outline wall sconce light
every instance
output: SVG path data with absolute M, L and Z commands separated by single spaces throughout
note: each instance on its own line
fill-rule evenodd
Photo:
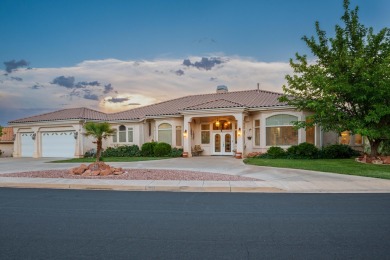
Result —
M 77 139 L 78 137 L 78 132 L 74 132 L 74 139 Z
M 238 128 L 237 133 L 238 136 L 241 136 L 241 128 Z
M 188 135 L 188 134 L 187 130 L 184 130 L 183 135 L 183 137 L 187 137 Z
M 217 120 L 215 124 L 218 128 L 220 125 L 220 123 L 218 119 Z
M 33 133 L 31 137 L 32 137 L 32 140 L 35 140 L 36 138 L 36 133 Z

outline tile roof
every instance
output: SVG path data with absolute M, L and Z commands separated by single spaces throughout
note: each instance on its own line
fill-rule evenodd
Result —
M 182 111 L 208 109 L 241 107 L 248 108 L 274 107 L 287 105 L 278 101 L 278 98 L 283 94 L 261 90 L 247 90 L 245 91 L 240 91 L 221 93 L 204 94 L 187 96 L 166 101 L 125 111 L 116 113 L 108 114 L 86 108 L 81 108 L 65 109 L 53 112 L 16 120 L 11 121 L 8 123 L 19 123 L 45 121 L 77 119 L 102 120 L 108 121 L 113 120 L 139 120 L 147 117 L 171 115 L 180 115 Z
M 2 136 L 0 136 L 0 142 L 4 143 L 5 142 L 11 142 L 15 141 L 13 139 L 13 128 L 11 127 L 3 127 L 2 130 Z
M 64 109 L 48 113 L 38 115 L 30 117 L 14 120 L 8 123 L 16 123 L 37 122 L 45 121 L 66 120 L 84 120 L 82 119 L 89 120 L 107 120 L 107 114 L 94 110 L 87 108 L 81 107 L 83 108 L 78 108 Z

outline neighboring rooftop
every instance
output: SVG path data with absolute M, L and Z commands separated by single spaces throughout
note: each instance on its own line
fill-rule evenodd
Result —
M 114 120 L 139 120 L 149 116 L 180 115 L 182 111 L 206 109 L 229 108 L 237 107 L 248 108 L 274 107 L 283 106 L 287 104 L 279 102 L 278 98 L 283 94 L 261 90 L 247 90 L 245 91 L 240 91 L 195 95 L 187 96 L 158 103 L 112 114 L 107 114 L 87 108 L 79 108 L 65 109 L 35 116 L 20 119 L 11 121 L 8 123 L 19 123 L 64 120 L 103 120 L 107 121 Z
M 13 128 L 11 127 L 3 127 L 2 130 L 2 136 L 0 136 L 0 143 L 6 143 L 15 141 L 13 139 Z

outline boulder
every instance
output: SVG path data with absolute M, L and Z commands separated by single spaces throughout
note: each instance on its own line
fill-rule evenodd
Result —
M 91 176 L 98 176 L 100 174 L 100 170 L 93 170 L 95 171 L 91 171 Z
M 381 158 L 383 162 L 383 164 L 390 164 L 390 156 L 385 156 L 381 157 Z
M 84 176 L 90 176 L 91 174 L 91 170 L 87 170 L 81 175 Z
M 106 176 L 111 174 L 111 172 L 112 174 L 111 169 L 104 169 L 100 171 L 100 175 L 102 176 Z

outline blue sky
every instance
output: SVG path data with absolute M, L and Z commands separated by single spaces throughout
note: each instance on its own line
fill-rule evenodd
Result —
M 314 36 L 314 22 L 318 20 L 323 28 L 331 35 L 335 24 L 339 24 L 342 13 L 342 0 L 329 0 L 325 1 L 303 0 L 292 1 L 286 0 L 258 1 L 232 0 L 163 1 L 75 0 L 1 0 L 0 5 L 0 33 L 2 37 L 0 55 L 0 63 L 12 61 L 16 69 L 20 61 L 26 61 L 30 65 L 6 72 L 6 66 L 0 68 L 0 125 L 4 125 L 9 120 L 58 109 L 82 106 L 108 112 L 118 111 L 186 95 L 213 92 L 216 86 L 222 84 L 227 85 L 231 91 L 255 88 L 258 81 L 263 89 L 281 91 L 285 74 L 290 73 L 288 61 L 296 52 L 310 54 L 301 39 L 303 35 Z M 358 5 L 360 9 L 360 21 L 367 26 L 372 26 L 377 30 L 389 26 L 390 0 L 351 0 L 351 7 Z M 190 59 L 191 66 L 182 65 L 185 59 Z

